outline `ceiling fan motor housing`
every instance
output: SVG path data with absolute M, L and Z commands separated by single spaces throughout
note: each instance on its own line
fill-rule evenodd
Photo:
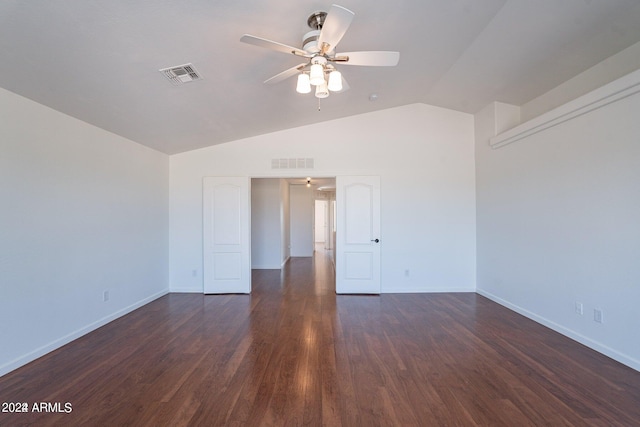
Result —
M 309 53 L 316 53 L 320 51 L 317 45 L 317 41 L 320 34 L 320 30 L 313 30 L 303 35 L 302 49 Z
M 322 11 L 318 11 L 311 14 L 307 20 L 307 24 L 312 30 L 304 35 L 303 38 L 302 49 L 310 53 L 316 53 L 320 51 L 317 45 L 317 41 L 326 18 L 327 12 Z

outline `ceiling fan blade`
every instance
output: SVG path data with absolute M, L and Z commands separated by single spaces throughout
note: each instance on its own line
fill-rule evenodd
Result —
M 307 64 L 307 62 L 300 64 L 286 70 L 264 81 L 265 84 L 274 84 L 282 81 L 299 73 Z
M 240 41 L 249 44 L 281 52 L 286 53 L 302 56 L 306 56 L 308 54 L 304 50 L 291 46 L 259 37 L 247 34 L 244 34 L 240 39 Z
M 324 53 L 332 51 L 342 38 L 349 27 L 355 14 L 351 11 L 341 6 L 333 4 L 331 7 L 324 21 L 318 40 L 318 47 L 322 53 Z
M 336 54 L 336 60 L 341 64 L 346 65 L 369 66 L 396 66 L 399 61 L 400 52 L 388 51 L 360 51 L 358 52 L 347 52 Z M 348 57 L 349 59 L 343 62 L 339 59 L 343 57 Z

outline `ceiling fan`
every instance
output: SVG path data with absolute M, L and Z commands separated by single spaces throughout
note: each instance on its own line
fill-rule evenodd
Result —
M 300 93 L 311 93 L 311 85 L 315 86 L 315 97 L 320 98 L 327 98 L 330 92 L 340 92 L 348 89 L 348 85 L 336 67 L 336 64 L 345 65 L 372 66 L 396 66 L 399 60 L 399 52 L 389 51 L 363 51 L 336 53 L 335 49 L 349 27 L 355 14 L 351 11 L 341 6 L 333 4 L 328 12 L 315 12 L 307 19 L 307 24 L 312 30 L 304 35 L 301 49 L 252 35 L 246 34 L 241 37 L 240 41 L 257 46 L 305 58 L 303 62 L 280 73 L 268 79 L 263 83 L 274 84 L 298 74 L 296 91 Z

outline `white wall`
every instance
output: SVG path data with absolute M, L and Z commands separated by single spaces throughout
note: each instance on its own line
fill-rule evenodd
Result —
M 272 178 L 266 179 L 252 179 L 251 184 L 251 261 L 253 269 L 279 269 L 282 263 L 281 207 L 280 180 Z
M 314 247 L 313 238 L 313 222 L 314 208 L 313 189 L 304 185 L 290 185 L 290 215 L 291 257 L 308 257 L 313 256 Z
M 4 90 L 0 89 L 0 280 L 0 375 L 40 356 L 168 291 L 168 156 L 82 122 Z M 110 301 L 103 302 L 104 290 L 109 290 Z
M 246 139 L 170 156 L 170 175 L 170 284 L 172 291 L 202 292 L 202 176 L 298 177 L 302 176 L 377 175 L 381 176 L 382 266 L 382 292 L 475 291 L 475 248 L 474 139 L 473 116 L 467 114 L 421 104 L 415 104 L 397 108 L 365 114 Z M 315 158 L 315 170 L 271 170 L 271 158 Z
M 640 138 L 640 93 L 630 96 L 495 150 L 488 145 L 494 121 L 493 108 L 488 108 L 476 115 L 477 221 L 478 248 L 477 285 L 479 292 L 630 366 L 640 370 L 640 315 L 636 304 L 640 299 Z M 596 308 L 603 310 L 604 323 L 595 323 L 593 313 Z M 583 304 L 584 314 L 579 316 L 575 310 L 576 301 Z
M 315 220 L 314 227 L 314 243 L 324 243 L 327 239 L 327 208 L 328 202 L 325 200 L 315 200 L 315 212 L 314 216 Z
M 290 257 L 290 187 L 288 182 L 284 179 L 280 179 L 280 216 L 281 220 L 280 224 L 281 236 L 281 267 L 285 264 Z

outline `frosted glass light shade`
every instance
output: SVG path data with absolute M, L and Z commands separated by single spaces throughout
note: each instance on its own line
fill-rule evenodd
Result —
M 311 90 L 310 79 L 308 74 L 302 73 L 298 75 L 296 91 L 299 93 L 304 94 L 309 93 Z
M 328 85 L 328 89 L 333 92 L 336 91 L 341 91 L 343 87 L 342 86 L 342 77 L 340 72 L 336 70 L 334 70 L 329 74 Z
M 324 77 L 324 70 L 322 65 L 320 64 L 312 64 L 310 70 L 310 84 L 315 85 L 315 86 L 323 84 L 325 82 Z
M 327 83 L 323 81 L 323 83 L 319 85 L 316 86 L 315 96 L 321 99 L 326 98 L 329 96 L 329 92 L 327 87 Z

